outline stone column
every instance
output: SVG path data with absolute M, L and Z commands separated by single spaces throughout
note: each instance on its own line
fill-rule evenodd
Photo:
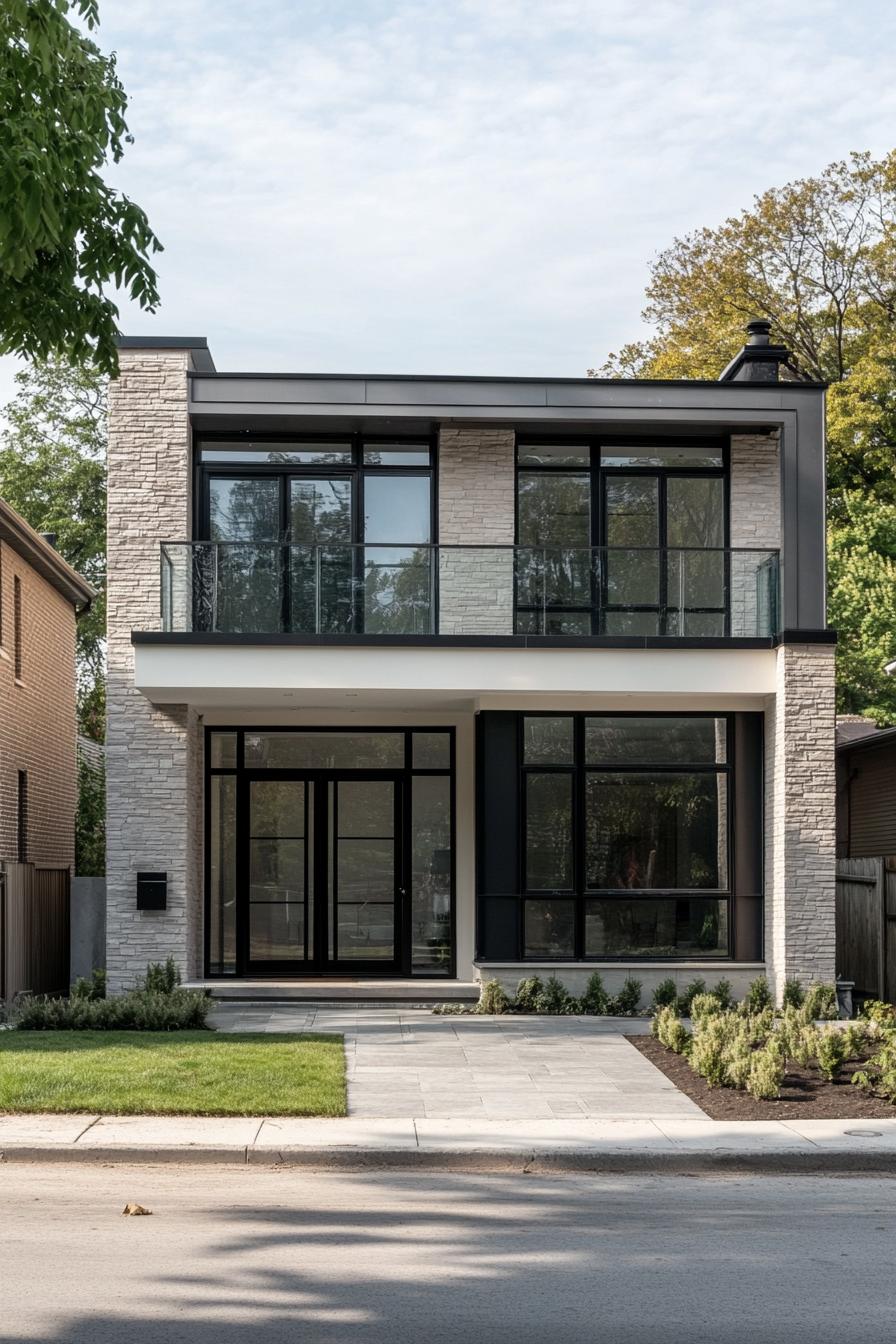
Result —
M 187 383 L 189 352 L 184 349 L 120 350 L 120 377 L 110 385 L 108 416 L 107 922 L 107 961 L 110 991 L 126 988 L 152 962 L 172 956 L 185 977 L 200 970 L 201 920 L 201 828 L 202 806 L 201 731 L 194 712 L 185 705 L 152 706 L 134 687 L 133 629 L 159 629 L 160 542 L 191 538 L 191 454 Z M 160 912 L 136 911 L 136 873 L 143 870 L 168 873 L 167 910 Z
M 514 432 L 510 429 L 465 428 L 443 427 L 439 436 L 439 547 L 464 546 L 466 550 L 439 550 L 439 634 L 513 634 L 514 568 L 512 547 L 515 541 L 515 493 Z
M 765 956 L 770 981 L 779 1000 L 785 979 L 796 975 L 804 984 L 835 979 L 835 697 L 833 645 L 787 645 L 777 651 L 777 692 L 766 713 L 766 855 Z

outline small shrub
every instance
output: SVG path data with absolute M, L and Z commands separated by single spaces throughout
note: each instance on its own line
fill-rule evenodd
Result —
M 700 977 L 689 983 L 677 1001 L 678 1012 L 683 1016 L 690 1016 L 691 1005 L 694 998 L 707 992 L 706 981 Z
M 170 994 L 181 984 L 181 975 L 172 957 L 169 956 L 164 964 L 158 963 L 149 963 L 145 975 L 137 987 L 149 993 Z
M 770 1042 L 767 1046 L 753 1053 L 745 1088 L 751 1096 L 758 1100 L 769 1100 L 779 1097 L 784 1074 L 784 1061 L 781 1051 Z
M 571 994 L 555 975 L 551 975 L 545 983 L 543 988 L 536 1001 L 536 1012 L 545 1015 L 570 1015 L 578 1012 L 579 1006 L 577 999 Z
M 726 1076 L 726 1058 L 731 1036 L 724 1019 L 717 1015 L 712 1015 L 701 1019 L 692 1039 L 689 1059 L 692 1066 L 697 1073 L 704 1078 L 710 1088 L 722 1086 Z
M 734 1007 L 734 999 L 730 982 L 726 979 L 720 979 L 710 992 L 719 1002 L 721 1009 L 727 1011 Z
M 438 1015 L 462 1015 L 474 1013 L 478 1004 L 476 1007 L 456 1001 L 448 1001 L 435 1004 L 432 1009 L 433 1014 Z
M 868 1037 L 867 1026 L 862 1022 L 851 1022 L 842 1031 L 846 1053 L 845 1058 L 850 1059 L 860 1058 L 863 1053 Z
M 690 1007 L 690 1014 L 692 1021 L 696 1024 L 701 1022 L 704 1018 L 720 1014 L 723 1010 L 720 1002 L 714 994 L 704 993 L 693 996 Z
M 543 990 L 543 984 L 538 976 L 532 976 L 519 981 L 514 1002 L 515 1010 L 521 1013 L 530 1014 L 538 1011 L 537 1002 Z
M 758 1014 L 769 1008 L 773 1007 L 773 1000 L 767 977 L 759 976 L 750 983 L 747 995 L 743 1002 L 744 1011 L 749 1014 Z
M 818 1034 L 816 1057 L 818 1066 L 824 1077 L 830 1082 L 834 1082 L 847 1056 L 847 1044 L 844 1038 L 844 1033 L 837 1028 L 830 1028 Z
M 655 987 L 652 998 L 652 1003 L 655 1010 L 675 1005 L 677 1001 L 677 989 L 674 979 L 668 977 L 662 981 Z
M 896 1005 L 877 1000 L 870 1000 L 865 1002 L 861 1010 L 862 1019 L 884 1028 L 892 1028 L 896 1023 Z
M 664 1046 L 678 1054 L 685 1054 L 689 1048 L 691 1037 L 678 1016 L 674 1005 L 664 1005 L 651 1021 L 651 1031 Z
M 896 1034 L 891 1033 L 886 1037 L 878 1051 L 867 1060 L 863 1069 L 854 1073 L 851 1080 L 854 1085 L 891 1103 L 896 1105 Z
M 642 992 L 642 982 L 631 976 L 627 976 L 619 993 L 608 1001 L 608 1010 L 610 1014 L 618 1016 L 633 1016 L 637 1014 L 640 1008 Z
M 807 1020 L 825 1019 L 829 1020 L 837 1018 L 837 1009 L 836 988 L 834 984 L 822 984 L 812 984 L 806 993 L 802 1009 Z
M 784 1007 L 800 1008 L 803 1004 L 805 999 L 805 992 L 800 980 L 796 976 L 785 980 L 782 1003 Z
M 480 990 L 480 997 L 476 1009 L 477 1013 L 483 1015 L 502 1015 L 508 1012 L 511 1006 L 510 999 L 500 982 L 496 980 L 490 980 L 483 983 Z
M 18 1013 L 16 1025 L 20 1030 L 109 1030 L 168 1031 L 204 1028 L 211 1001 L 204 992 L 178 988 L 168 994 L 138 989 L 110 999 L 96 1000 L 81 998 L 67 999 L 38 996 L 25 1001 Z
M 594 972 L 589 978 L 579 1006 L 582 1013 L 589 1015 L 606 1015 L 609 997 L 606 991 L 601 977 L 598 972 Z
M 105 999 L 107 977 L 105 969 L 93 969 L 90 978 L 80 977 L 70 987 L 70 998 L 83 999 L 93 1001 Z
M 727 1085 L 740 1090 L 745 1090 L 752 1065 L 754 1053 L 745 1035 L 739 1032 L 731 1041 L 725 1056 L 725 1076 L 724 1080 Z

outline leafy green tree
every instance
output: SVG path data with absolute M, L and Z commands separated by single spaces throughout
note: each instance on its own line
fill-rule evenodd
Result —
M 820 175 L 765 192 L 738 216 L 674 241 L 652 264 L 644 317 L 655 333 L 610 355 L 599 373 L 635 377 L 715 377 L 743 344 L 743 325 L 751 316 L 771 319 L 777 337 L 792 350 L 791 374 L 829 382 L 828 411 L 829 619 L 838 632 L 838 692 L 840 709 L 871 714 L 881 724 L 896 722 L 896 682 L 885 673 L 885 664 L 896 656 L 896 599 L 893 582 L 896 565 L 896 149 L 877 161 L 865 152 L 828 166 Z
M 70 368 L 56 363 L 34 365 L 16 375 L 16 395 L 5 411 L 5 425 L 0 442 L 0 494 L 38 531 L 56 533 L 58 550 L 99 592 L 89 612 L 79 618 L 77 628 L 79 731 L 96 741 L 103 741 L 105 705 L 105 559 L 106 537 L 105 438 L 105 381 L 95 370 Z
M 76 818 L 75 843 L 75 870 L 78 875 L 91 876 L 103 876 L 105 872 L 105 770 L 79 752 L 78 767 L 78 808 Z
M 0 7 L 0 286 L 0 351 L 38 360 L 59 357 L 75 364 L 94 363 L 107 373 L 117 372 L 116 325 L 118 310 L 107 291 L 112 284 L 150 312 L 159 301 L 155 273 L 147 258 L 161 247 L 140 207 L 102 180 L 104 166 L 119 161 L 130 138 L 125 118 L 127 98 L 116 73 L 115 55 L 104 55 L 88 35 L 98 24 L 97 0 L 4 0 Z M 88 32 L 81 31 L 69 16 L 79 19 Z

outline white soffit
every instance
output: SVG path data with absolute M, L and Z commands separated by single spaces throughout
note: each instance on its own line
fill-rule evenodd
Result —
M 535 649 L 399 647 L 389 648 L 225 645 L 141 644 L 135 645 L 135 684 L 152 702 L 260 706 L 284 705 L 294 692 L 303 704 L 349 706 L 347 700 L 356 696 L 365 704 L 472 708 L 526 706 L 573 703 L 580 697 L 625 700 L 657 697 L 695 704 L 710 698 L 714 704 L 757 699 L 775 692 L 776 651 L 772 649 Z

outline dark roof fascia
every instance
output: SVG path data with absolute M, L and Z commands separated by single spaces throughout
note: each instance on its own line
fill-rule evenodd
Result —
M 96 594 L 91 585 L 59 555 L 57 551 L 5 501 L 0 500 L 0 539 L 8 545 L 39 574 L 79 610 L 87 608 Z
M 715 379 L 595 378 L 583 377 L 499 375 L 385 374 L 310 372 L 266 372 L 233 370 L 208 372 L 194 369 L 188 376 L 213 379 L 291 380 L 377 382 L 469 383 L 490 385 L 513 384 L 538 386 L 542 385 L 607 386 L 703 388 L 764 391 L 787 390 L 825 391 L 830 385 L 826 382 L 801 381 L 774 383 L 723 382 Z M 145 341 L 146 346 L 161 345 L 161 341 Z
M 205 376 L 214 376 L 217 372 L 208 346 L 207 337 L 181 337 L 117 336 L 116 343 L 119 349 L 173 350 L 180 349 L 187 350 L 191 353 L 194 367 L 189 373 L 198 372 Z
M 859 751 L 864 751 L 875 747 L 896 744 L 896 727 L 874 731 L 854 739 L 844 741 L 836 746 L 837 754 Z

